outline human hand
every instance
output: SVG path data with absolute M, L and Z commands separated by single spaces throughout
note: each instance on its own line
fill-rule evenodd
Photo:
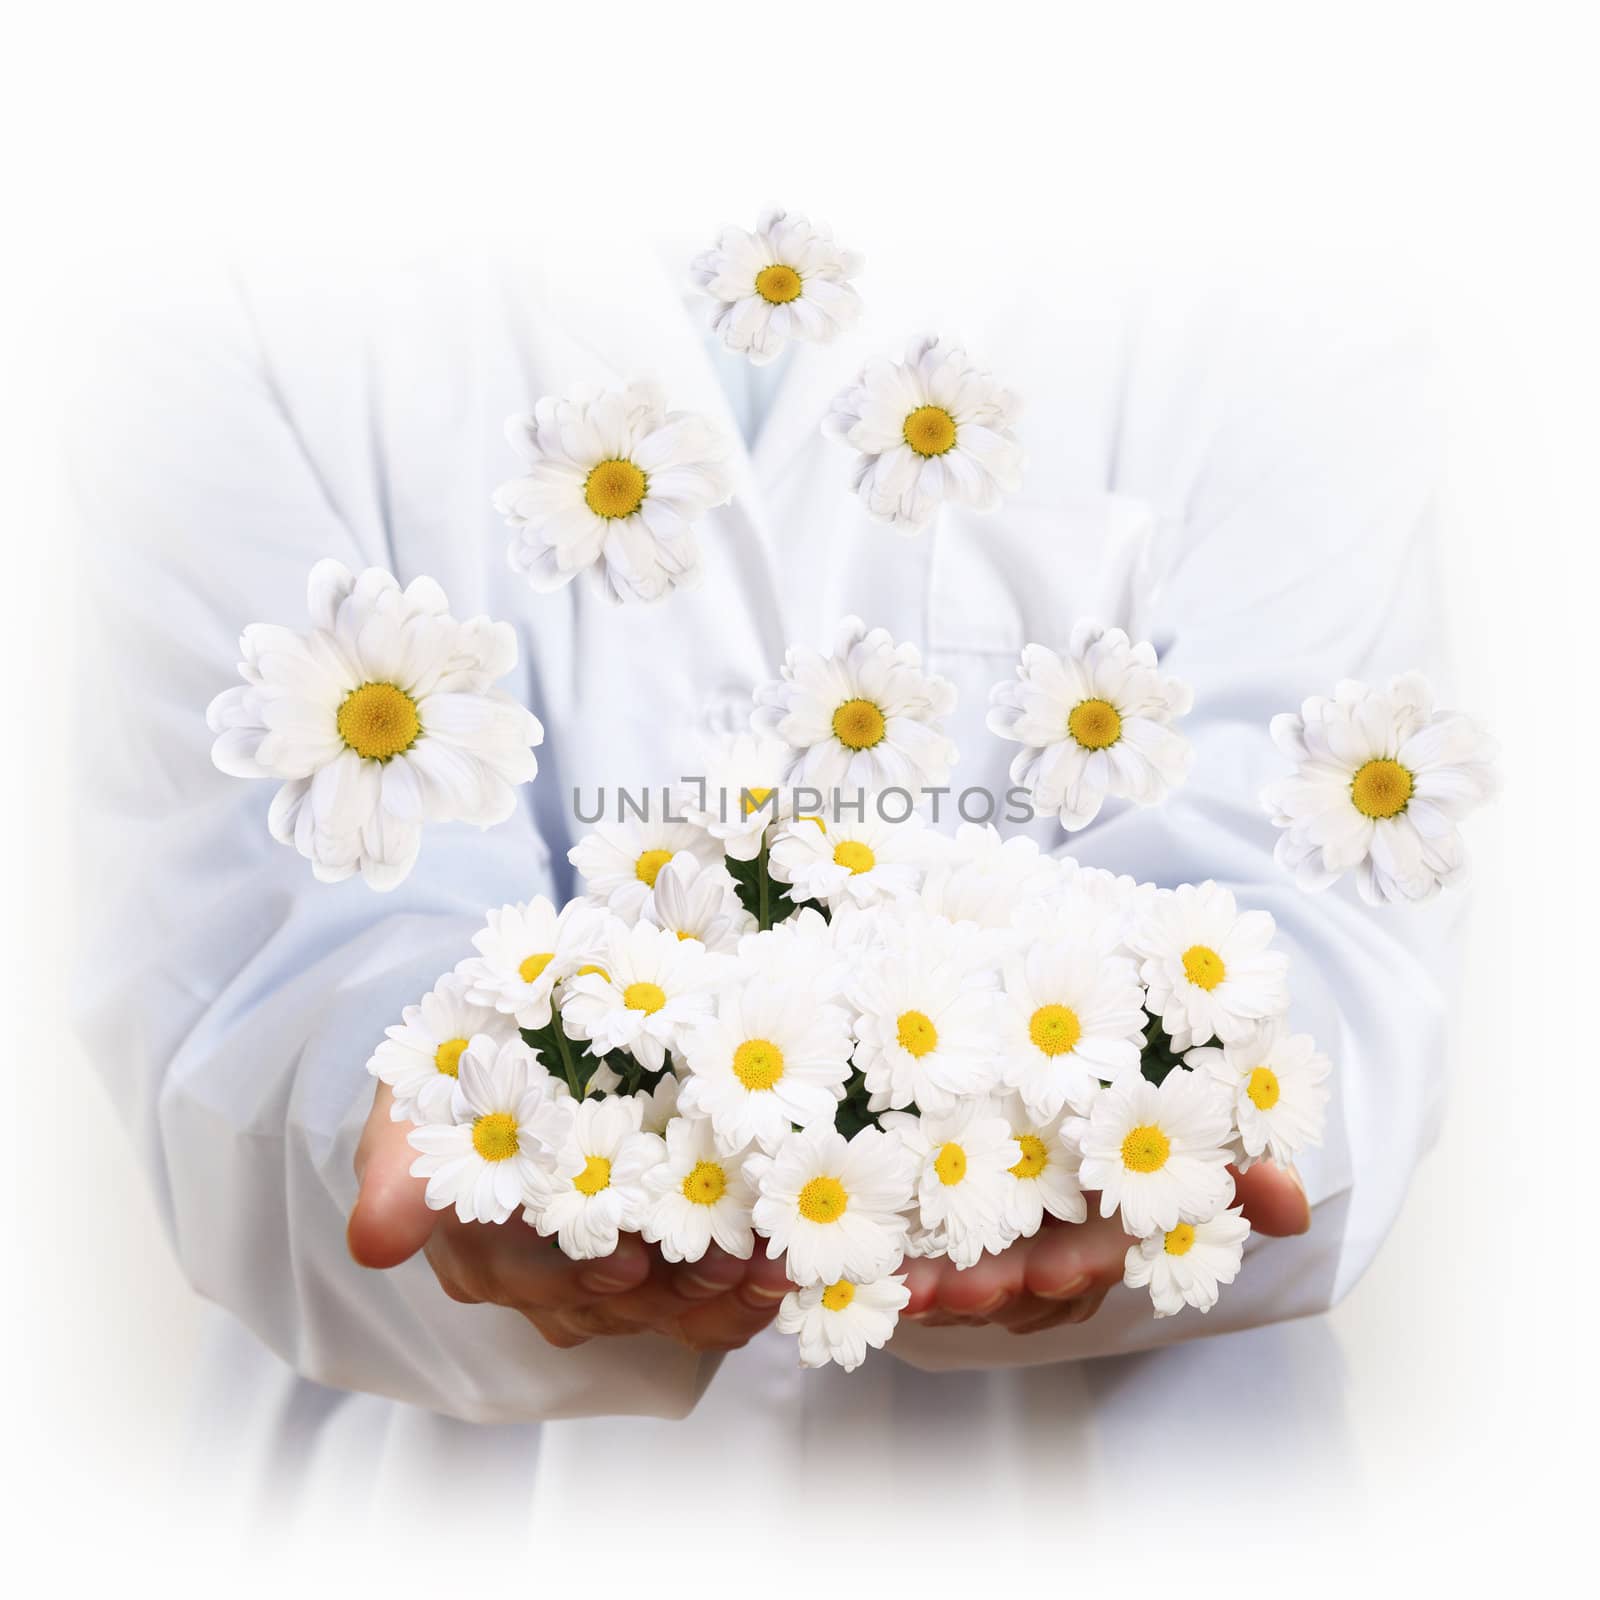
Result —
M 350 1254 L 359 1265 L 374 1269 L 395 1267 L 422 1249 L 445 1294 L 463 1304 L 499 1304 L 519 1311 L 551 1346 L 568 1349 L 594 1338 L 654 1331 L 697 1351 L 727 1351 L 743 1345 L 772 1319 L 788 1286 L 781 1261 L 737 1260 L 713 1246 L 699 1262 L 671 1266 L 636 1235 L 622 1234 L 614 1255 L 576 1263 L 517 1219 L 501 1226 L 460 1223 L 453 1211 L 433 1211 L 425 1203 L 426 1182 L 409 1174 L 416 1152 L 407 1141 L 408 1123 L 391 1120 L 392 1091 L 380 1084 L 354 1157 L 360 1190 L 346 1230 Z
M 1115 1218 L 1101 1219 L 1091 1195 L 1088 1221 L 1067 1225 L 1047 1217 L 1043 1228 L 1033 1238 L 1018 1241 L 998 1256 L 984 1255 L 975 1266 L 959 1272 L 946 1260 L 916 1260 L 907 1263 L 907 1284 L 912 1296 L 901 1316 L 924 1326 L 999 1326 L 1019 1335 L 1086 1321 L 1096 1313 L 1110 1289 L 1123 1280 L 1125 1254 L 1132 1241 Z M 1310 1226 L 1309 1205 L 1294 1171 L 1261 1162 L 1242 1174 L 1233 1170 L 1236 1198 L 1253 1230 L 1273 1237 L 1304 1233 Z

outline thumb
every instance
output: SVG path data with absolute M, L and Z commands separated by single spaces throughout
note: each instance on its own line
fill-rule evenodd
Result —
M 426 1181 L 411 1176 L 409 1168 L 416 1155 L 407 1138 L 409 1123 L 391 1120 L 392 1090 L 380 1084 L 356 1153 L 355 1164 L 360 1184 L 358 1196 L 347 1225 L 347 1245 L 352 1258 L 361 1266 L 377 1269 L 393 1267 L 408 1259 L 428 1241 L 437 1216 L 425 1203 Z
M 1280 1236 L 1305 1234 L 1310 1228 L 1310 1208 L 1304 1189 L 1293 1167 L 1280 1167 L 1265 1161 L 1254 1164 L 1243 1174 L 1230 1167 L 1235 1180 L 1237 1201 L 1254 1230 L 1265 1235 Z

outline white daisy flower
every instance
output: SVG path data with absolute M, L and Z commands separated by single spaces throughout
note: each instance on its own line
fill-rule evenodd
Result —
M 845 994 L 855 1016 L 855 1065 L 863 1073 L 873 1111 L 917 1105 L 923 1112 L 950 1113 L 959 1097 L 986 1094 L 994 1084 L 997 1059 L 994 972 L 986 963 L 977 929 L 938 921 L 899 918 L 888 910 L 872 914 L 875 936 L 864 939 Z
M 712 837 L 732 860 L 751 861 L 758 856 L 770 825 L 792 814 L 793 794 L 783 787 L 790 760 L 789 747 L 779 739 L 744 733 L 725 736 L 709 746 L 700 780 L 683 786 L 676 805 L 677 812 Z
M 676 1073 L 669 1069 L 663 1073 L 652 1089 L 640 1089 L 631 1097 L 639 1104 L 641 1112 L 641 1128 L 646 1132 L 663 1135 L 676 1115 L 682 1084 Z M 611 1091 L 598 1090 L 592 1078 L 588 1089 L 591 1094 Z
M 1114 953 L 1104 930 L 1087 927 L 1072 937 L 1032 940 L 1010 956 L 1003 970 L 1003 997 L 996 1011 L 995 1045 L 1002 1054 L 1001 1081 L 1020 1093 L 1034 1115 L 1047 1121 L 1069 1104 L 1077 1113 L 1087 1112 L 1102 1083 L 1139 1069 L 1145 1029 L 1144 992 L 1133 960 Z
M 527 474 L 499 486 L 493 503 L 516 532 L 509 549 L 510 565 L 538 592 L 553 592 L 587 569 L 596 587 L 612 602 L 656 600 L 699 577 L 699 551 L 693 525 L 707 510 L 730 501 L 733 482 L 726 466 L 727 444 L 704 417 L 667 409 L 662 393 L 653 383 L 633 382 L 620 391 L 586 391 L 569 399 L 540 398 L 532 415 L 511 417 L 506 435 L 527 466 Z
M 602 824 L 569 849 L 567 858 L 583 879 L 587 893 L 629 924 L 637 922 L 660 872 L 677 853 L 686 851 L 707 866 L 720 864 L 723 855 L 716 842 L 688 822 L 631 818 L 622 822 Z
M 1134 931 L 1131 941 L 1147 991 L 1146 1009 L 1159 1016 L 1176 1052 L 1217 1039 L 1227 1044 L 1245 1037 L 1261 1020 L 1285 1012 L 1289 1004 L 1286 955 L 1268 948 L 1276 930 L 1272 916 L 1264 911 L 1239 912 L 1232 892 L 1209 880 L 1197 886 L 1186 884 L 1156 898 Z
M 641 1229 L 645 1241 L 659 1244 L 663 1257 L 670 1262 L 698 1262 L 713 1242 L 731 1256 L 748 1260 L 755 1246 L 750 1217 L 755 1193 L 742 1172 L 743 1148 L 730 1151 L 717 1138 L 708 1119 L 680 1116 L 667 1126 L 665 1138 L 666 1158 L 645 1176 L 650 1203 Z
M 720 862 L 709 862 L 690 851 L 679 851 L 658 872 L 641 906 L 638 921 L 673 932 L 679 939 L 697 939 L 712 952 L 728 954 L 736 950 L 741 939 L 757 928 L 757 920 L 744 909 L 731 874 Z
M 775 1324 L 780 1332 L 797 1335 L 801 1365 L 816 1369 L 833 1362 L 848 1372 L 860 1367 L 869 1349 L 881 1349 L 894 1333 L 900 1311 L 910 1302 L 904 1275 L 891 1275 L 860 1285 L 844 1278 L 826 1285 L 818 1283 L 791 1291 L 780 1304 Z
M 997 684 L 991 691 L 987 725 L 993 733 L 1024 746 L 1010 765 L 1011 782 L 1027 790 L 1039 815 L 1058 814 L 1062 827 L 1074 832 L 1095 819 L 1106 796 L 1125 798 L 1143 806 L 1161 802 L 1185 778 L 1194 752 L 1171 724 L 1193 706 L 1192 688 L 1159 672 L 1152 644 L 1131 643 L 1125 631 L 1085 620 L 1074 627 L 1065 656 L 1037 643 L 1025 647 L 1014 680 Z
M 831 1126 L 820 1126 L 788 1134 L 774 1155 L 757 1154 L 748 1158 L 744 1171 L 759 1193 L 753 1209 L 754 1226 L 767 1240 L 768 1259 L 786 1256 L 788 1277 L 797 1285 L 830 1284 L 844 1278 L 862 1285 L 892 1273 L 903 1254 L 915 1176 L 915 1163 L 898 1138 L 873 1127 L 863 1128 L 849 1140 Z
M 821 1003 L 811 989 L 789 982 L 759 976 L 723 990 L 717 997 L 715 1015 L 685 1033 L 680 1047 L 688 1069 L 679 1100 L 682 1114 L 708 1116 L 725 1148 L 737 1148 L 754 1143 L 771 1152 L 794 1126 L 832 1125 L 842 1088 L 849 1075 L 850 1040 L 847 1014 L 837 1006 Z
M 1423 677 L 1408 673 L 1379 690 L 1351 680 L 1339 683 L 1332 698 L 1307 698 L 1299 713 L 1274 716 L 1270 731 L 1279 748 L 1296 763 L 1295 773 L 1262 791 L 1274 825 L 1285 831 L 1277 842 L 1276 859 L 1307 890 L 1322 890 L 1353 868 L 1360 893 L 1371 904 L 1424 900 L 1463 876 L 1467 857 L 1456 824 L 1497 792 L 1496 744 L 1474 721 L 1458 713 L 1434 710 L 1432 693 Z
M 1005 1196 L 1007 1224 L 1016 1237 L 1030 1237 L 1039 1231 L 1046 1213 L 1068 1223 L 1084 1222 L 1088 1208 L 1078 1179 L 1079 1153 L 1064 1133 L 1064 1113 L 1044 1121 L 1032 1115 L 1019 1094 L 1009 1094 L 999 1102 L 999 1111 L 1006 1119 L 1022 1153 L 1019 1160 L 1007 1170 L 1010 1181 Z
M 1205 1221 L 1184 1222 L 1140 1240 L 1126 1253 L 1124 1282 L 1131 1287 L 1149 1287 L 1157 1318 L 1174 1315 L 1187 1304 L 1206 1314 L 1219 1298 L 1219 1286 L 1233 1282 L 1241 1265 L 1244 1243 L 1251 1230 L 1240 1209 L 1234 1206 Z
M 1003 494 L 1020 488 L 1023 453 L 1011 429 L 1020 406 L 1017 397 L 971 363 L 964 350 L 927 335 L 909 345 L 904 363 L 881 358 L 866 365 L 854 384 L 834 398 L 823 432 L 858 451 L 852 486 L 871 515 L 907 535 L 920 533 L 945 501 L 983 511 L 998 509 Z
M 862 256 L 839 248 L 826 226 L 812 224 L 803 214 L 772 210 L 762 214 L 753 233 L 731 225 L 723 229 L 714 248 L 697 257 L 690 270 L 695 285 L 715 303 L 710 324 L 726 349 L 760 366 L 774 360 L 791 340 L 826 343 L 860 316 L 861 300 L 849 280 L 862 271 Z
M 505 906 L 487 913 L 487 926 L 472 938 L 479 955 L 462 961 L 455 970 L 465 985 L 467 999 L 515 1018 L 518 1027 L 541 1029 L 550 1023 L 554 986 L 592 960 L 603 945 L 609 920 L 601 909 L 580 901 L 571 901 L 558 913 L 550 900 L 540 895 L 529 902 Z
M 783 783 L 820 791 L 828 801 L 836 791 L 852 796 L 896 787 L 913 792 L 944 783 L 957 756 L 955 745 L 943 732 L 943 718 L 953 711 L 957 694 L 951 681 L 923 672 L 920 652 L 910 643 L 895 644 L 885 629 L 867 630 L 859 618 L 849 617 L 840 626 L 832 655 L 790 646 L 780 678 L 757 688 L 752 723 L 758 733 L 782 740 L 791 750 Z
M 581 1260 L 607 1256 L 616 1250 L 620 1230 L 638 1231 L 648 1211 L 649 1195 L 646 1184 L 648 1172 L 666 1157 L 662 1138 L 641 1130 L 639 1102 L 630 1097 L 617 1098 L 587 1098 L 576 1104 L 576 1113 L 561 1152 L 561 1167 L 530 1194 L 523 1218 L 545 1238 L 555 1234 L 561 1251 L 570 1259 Z
M 214 764 L 228 775 L 283 780 L 269 810 L 269 832 L 308 859 L 318 880 L 338 881 L 359 872 L 371 888 L 391 890 L 408 875 L 417 855 L 425 822 L 468 821 L 485 828 L 505 820 L 515 808 L 515 786 L 534 779 L 543 728 L 530 711 L 491 685 L 516 665 L 516 637 L 511 625 L 478 618 L 462 623 L 449 615 L 446 596 L 434 580 L 420 577 L 402 590 L 393 575 L 374 567 L 355 575 L 335 560 L 315 565 L 308 580 L 309 631 L 252 623 L 241 637 L 243 685 L 220 693 L 207 708 Z
M 907 898 L 918 890 L 927 854 L 921 817 L 914 816 L 903 822 L 888 823 L 869 809 L 864 820 L 823 822 L 821 818 L 798 819 L 779 827 L 770 846 L 772 876 L 789 885 L 792 898 L 820 902 L 833 910 L 845 904 L 864 907 Z
M 1127 874 L 1119 875 L 1102 868 L 1084 866 L 1070 856 L 1055 857 L 1061 878 L 1053 897 L 1041 907 L 1026 909 L 1017 926 L 1040 936 L 1054 936 L 1087 923 L 1106 930 L 1119 948 L 1127 948 L 1134 928 L 1159 895 L 1157 884 L 1139 881 Z
M 1011 1170 L 1024 1160 L 1023 1148 L 1012 1133 L 1008 1119 L 998 1114 L 988 1097 L 960 1101 L 949 1114 L 916 1117 L 893 1112 L 884 1118 L 884 1129 L 897 1133 L 918 1161 L 917 1188 L 920 1228 L 942 1236 L 949 1259 L 960 1271 L 972 1267 L 985 1251 L 996 1255 L 1017 1237 L 1010 1223 Z
M 803 906 L 786 919 L 769 929 L 748 934 L 739 941 L 738 958 L 741 969 L 749 978 L 764 977 L 810 993 L 820 1003 L 836 1001 L 842 997 L 849 976 L 847 955 L 840 945 L 833 926 L 815 907 Z
M 596 1056 L 625 1048 L 650 1072 L 663 1067 L 669 1049 L 681 1049 L 685 1032 L 710 1014 L 714 990 L 725 981 L 731 964 L 729 958 L 710 954 L 697 940 L 679 940 L 675 934 L 644 924 L 628 927 L 613 919 L 604 944 L 594 958 L 595 970 L 576 973 L 562 984 L 561 1021 L 568 1036 L 589 1041 Z
M 1109 1218 L 1120 1209 L 1125 1229 L 1140 1237 L 1214 1215 L 1233 1195 L 1232 1180 L 1227 1170 L 1232 1122 L 1227 1097 L 1203 1075 L 1175 1067 L 1157 1087 L 1139 1074 L 1120 1078 L 1097 1096 L 1087 1119 L 1070 1119 L 1065 1130 L 1081 1149 L 1079 1180 L 1083 1188 L 1100 1191 L 1100 1215 Z
M 951 837 L 928 831 L 927 840 L 931 854 L 920 896 L 921 904 L 931 915 L 953 922 L 970 922 L 987 931 L 1010 930 L 1023 910 L 1060 892 L 1062 870 L 1055 859 L 1042 853 L 1034 840 L 1022 835 L 1003 838 L 992 824 L 962 823 Z
M 498 1042 L 486 1034 L 472 1038 L 459 1060 L 454 1122 L 418 1125 L 410 1130 L 407 1140 L 420 1153 L 410 1168 L 412 1175 L 427 1179 L 426 1203 L 435 1210 L 454 1208 L 460 1221 L 504 1223 L 518 1206 L 563 1170 L 561 1154 L 573 1126 L 574 1108 L 520 1038 Z
M 1232 1097 L 1244 1157 L 1237 1163 L 1241 1171 L 1264 1157 L 1280 1165 L 1288 1165 L 1302 1148 L 1319 1144 L 1329 1091 L 1323 1086 L 1332 1069 L 1328 1058 L 1316 1050 L 1311 1036 L 1290 1034 L 1285 1019 L 1274 1018 L 1264 1022 L 1243 1039 L 1217 1048 L 1195 1049 L 1185 1056 L 1186 1065 L 1207 1074 Z
M 464 980 L 458 974 L 447 974 L 419 1004 L 404 1007 L 401 1024 L 387 1028 L 385 1042 L 378 1046 L 367 1064 L 369 1072 L 393 1089 L 392 1119 L 434 1124 L 453 1120 L 451 1109 L 457 1089 L 460 1059 L 474 1036 L 487 1036 L 497 1044 L 520 1039 L 514 1021 L 488 1005 L 469 1000 Z

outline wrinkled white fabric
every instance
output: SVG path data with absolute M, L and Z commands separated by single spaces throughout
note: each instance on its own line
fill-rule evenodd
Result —
M 1442 1086 L 1443 956 L 1452 907 L 1371 911 L 1346 886 L 1312 899 L 1277 871 L 1257 790 L 1281 770 L 1268 719 L 1339 680 L 1438 668 L 1430 531 L 1437 424 L 1426 346 L 1361 310 L 1279 311 L 1266 296 L 1051 273 L 1047 300 L 1012 279 L 993 298 L 983 266 L 871 284 L 864 322 L 832 347 L 798 349 L 758 375 L 707 344 L 697 309 L 644 253 L 594 250 L 391 264 L 275 263 L 171 286 L 171 305 L 136 305 L 107 336 L 75 417 L 76 475 L 94 614 L 86 632 L 86 702 L 94 707 L 81 1026 L 155 1184 L 176 1251 L 194 1285 L 246 1327 L 225 1337 L 214 1381 L 267 1463 L 291 1449 L 396 1481 L 407 1458 L 474 1449 L 459 1422 L 546 1425 L 493 1432 L 555 1509 L 570 1465 L 619 1441 L 715 1439 L 720 1417 L 799 1472 L 818 1416 L 910 1461 L 931 1415 L 973 1417 L 967 1449 L 1000 1457 L 1025 1432 L 1082 1462 L 1098 1458 L 1084 1418 L 1162 1391 L 1147 1362 L 1061 1366 L 1305 1316 L 1336 1302 L 1373 1258 L 1434 1128 Z M 1111 804 L 1069 847 L 1083 860 L 1165 883 L 1213 876 L 1276 917 L 1292 957 L 1293 1021 L 1334 1058 L 1335 1094 L 1325 1145 L 1301 1164 L 1315 1212 L 1308 1237 L 1253 1241 L 1245 1269 L 1211 1315 L 1154 1320 L 1145 1294 L 1118 1289 L 1089 1325 L 1038 1335 L 907 1326 L 861 1373 L 800 1379 L 787 1343 L 769 1334 L 722 1365 L 651 1337 L 551 1351 L 514 1312 L 447 1301 L 421 1259 L 381 1275 L 352 1266 L 343 1247 L 353 1150 L 372 1092 L 363 1064 L 382 1028 L 464 954 L 486 906 L 571 888 L 572 789 L 667 783 L 696 770 L 698 730 L 727 726 L 791 640 L 823 645 L 849 611 L 914 642 L 959 687 L 957 784 L 1005 792 L 1012 748 L 984 730 L 987 695 L 1029 640 L 1061 646 L 1077 618 L 1094 614 L 1156 644 L 1165 670 L 1194 684 L 1191 779 L 1162 809 Z M 355 881 L 327 886 L 266 833 L 270 789 L 213 770 L 203 708 L 233 678 L 237 633 L 250 620 L 299 621 L 307 570 L 322 556 L 438 579 L 458 616 L 485 612 L 517 626 L 522 656 L 509 681 L 549 730 L 524 807 L 499 829 L 430 828 L 410 881 L 382 898 Z M 501 424 L 540 395 L 639 375 L 741 439 L 734 504 L 704 518 L 705 583 L 656 607 L 613 609 L 582 583 L 538 597 L 509 572 L 491 490 L 516 470 Z M 1024 397 L 1025 486 L 994 516 L 944 510 L 926 535 L 908 541 L 871 523 L 849 491 L 849 453 L 819 432 L 827 402 L 869 354 L 902 343 L 901 307 L 939 306 L 947 330 Z M 1206 1348 L 1204 1371 L 1274 1370 L 1259 1333 Z M 1316 1376 L 1282 1384 L 1280 1397 L 1326 1393 Z M 1030 830 L 1051 849 L 1067 842 L 1049 820 Z M 1283 1349 L 1321 1349 L 1303 1329 Z M 678 1432 L 628 1418 L 681 1418 Z

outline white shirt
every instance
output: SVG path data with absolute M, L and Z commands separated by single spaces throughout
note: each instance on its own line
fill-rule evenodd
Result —
M 1435 1126 L 1443 1069 L 1440 964 L 1449 910 L 1371 911 L 1346 888 L 1308 898 L 1277 870 L 1257 790 L 1281 769 L 1268 719 L 1339 680 L 1437 667 L 1429 524 L 1438 430 L 1425 348 L 1362 312 L 1276 308 L 1272 297 L 1051 272 L 996 299 L 978 294 L 982 266 L 939 282 L 915 262 L 872 278 L 864 324 L 832 348 L 801 347 L 761 380 L 708 343 L 673 280 L 646 251 L 552 248 L 529 259 L 269 264 L 184 285 L 109 333 L 74 431 L 90 584 L 95 714 L 82 1028 L 146 1162 L 186 1274 L 287 1364 L 272 1372 L 232 1333 L 227 1382 L 238 1415 L 242 1368 L 257 1360 L 263 1442 L 308 1413 L 330 1440 L 345 1416 L 366 1450 L 440 1452 L 453 1424 L 679 1416 L 740 1417 L 797 1460 L 814 1410 L 916 1454 L 912 1414 L 971 1410 L 974 1450 L 1084 1403 L 1085 1379 L 1058 1365 L 1306 1316 L 1336 1302 L 1372 1259 Z M 449 1302 L 420 1257 L 388 1274 L 363 1271 L 344 1252 L 353 1149 L 372 1095 L 363 1064 L 384 1027 L 464 955 L 487 906 L 571 889 L 572 790 L 670 782 L 693 769 L 700 729 L 731 726 L 790 640 L 822 645 L 847 612 L 911 641 L 959 688 L 957 784 L 1005 792 L 1011 748 L 984 731 L 986 696 L 1028 641 L 1061 645 L 1077 617 L 1094 614 L 1156 644 L 1166 670 L 1195 685 L 1193 776 L 1162 809 L 1112 805 L 1068 846 L 1082 860 L 1164 883 L 1214 877 L 1275 916 L 1292 959 L 1293 1021 L 1334 1058 L 1336 1091 L 1324 1145 L 1301 1164 L 1315 1216 L 1307 1237 L 1253 1242 L 1244 1271 L 1211 1314 L 1154 1320 L 1144 1293 L 1117 1289 L 1090 1324 L 1019 1338 L 998 1330 L 902 1326 L 886 1353 L 852 1376 L 798 1374 L 787 1342 L 768 1335 L 723 1363 L 650 1336 L 552 1351 L 514 1311 Z M 433 827 L 411 879 L 393 895 L 314 882 L 305 862 L 266 835 L 269 790 L 214 771 L 203 708 L 234 676 L 236 634 L 252 619 L 302 625 L 306 572 L 322 556 L 439 579 L 457 616 L 485 613 L 517 624 L 523 656 L 511 681 L 548 729 L 525 807 L 495 831 Z M 537 597 L 509 572 L 490 491 L 517 470 L 501 425 L 542 393 L 653 375 L 676 407 L 703 410 L 739 439 L 736 500 L 703 520 L 706 582 L 655 607 L 612 608 L 582 585 Z M 1024 399 L 1025 487 L 993 516 L 948 511 L 914 540 L 872 524 L 848 490 L 848 454 L 818 432 L 828 400 L 872 353 L 918 330 L 902 307 L 926 308 Z M 616 1420 L 543 1430 L 546 1464 L 646 1425 Z M 1051 849 L 1068 843 L 1048 820 L 1029 830 Z M 932 1385 L 911 1369 L 966 1373 Z

